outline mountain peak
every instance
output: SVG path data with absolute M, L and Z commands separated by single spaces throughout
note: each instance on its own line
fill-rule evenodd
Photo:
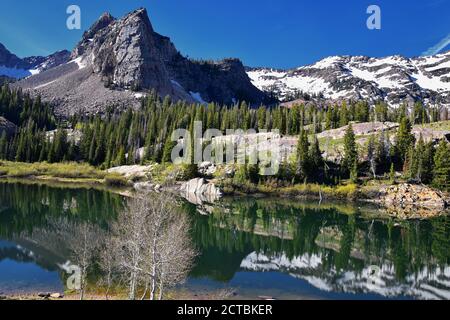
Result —
M 258 106 L 266 101 L 268 96 L 252 85 L 240 60 L 236 59 L 227 59 L 219 62 L 203 61 L 193 61 L 181 55 L 169 38 L 158 34 L 153 29 L 146 9 L 140 8 L 117 20 L 107 13 L 101 16 L 84 35 L 82 39 L 73 51 L 71 57 L 71 62 L 44 74 L 26 79 L 17 84 L 24 89 L 32 89 L 39 93 L 44 99 L 58 102 L 56 113 L 63 115 L 72 114 L 82 109 L 89 113 L 103 112 L 106 106 L 117 105 L 122 106 L 127 105 L 132 106 L 141 104 L 138 98 L 154 89 L 161 97 L 169 95 L 175 100 L 182 100 L 201 103 L 214 102 L 229 104 L 245 101 Z
M 363 56 L 334 56 L 323 59 L 313 64 L 289 70 L 277 71 L 269 69 L 249 69 L 248 74 L 253 84 L 261 90 L 274 93 L 283 101 L 287 102 L 299 99 L 317 97 L 331 101 L 348 100 L 358 101 L 363 100 L 375 103 L 382 101 L 394 107 L 406 103 L 411 105 L 418 101 L 438 105 L 450 105 L 450 78 L 448 74 L 450 70 L 450 57 L 444 53 L 433 56 L 409 58 L 400 55 L 396 55 L 379 58 L 374 58 Z
M 136 24 L 142 23 L 146 25 L 147 28 L 148 26 L 148 31 L 153 32 L 154 32 L 154 30 L 149 17 L 146 9 L 144 8 L 140 8 L 132 12 L 127 15 L 122 19 L 124 23 L 125 24 L 129 23 Z

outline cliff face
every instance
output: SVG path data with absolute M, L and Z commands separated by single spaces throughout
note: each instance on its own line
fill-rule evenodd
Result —
M 189 60 L 181 55 L 169 38 L 160 35 L 154 31 L 145 9 L 140 9 L 119 20 L 113 18 L 108 14 L 104 14 L 85 34 L 82 40 L 73 51 L 72 60 L 81 57 L 92 65 L 94 72 L 101 75 L 103 80 L 120 88 L 130 88 L 134 90 L 149 89 L 155 89 L 162 95 L 171 95 L 181 98 L 200 99 L 209 102 L 230 103 L 241 100 L 246 100 L 252 103 L 259 104 L 267 101 L 265 94 L 252 85 L 241 62 L 236 59 L 229 59 L 218 62 L 201 62 Z
M 175 100 L 182 100 L 192 103 L 203 103 L 216 102 L 222 104 L 232 104 L 243 100 L 255 106 L 271 102 L 263 92 L 253 86 L 241 62 L 236 59 L 228 59 L 217 62 L 203 62 L 190 60 L 181 55 L 169 38 L 155 32 L 145 9 L 139 9 L 118 20 L 107 13 L 103 14 L 84 35 L 71 54 L 68 62 L 22 80 L 13 85 L 40 95 L 42 99 L 54 104 L 58 116 L 65 117 L 75 114 L 91 114 L 102 113 L 109 107 L 113 107 L 117 110 L 122 110 L 127 107 L 139 107 L 141 98 L 153 89 L 162 97 L 169 95 Z

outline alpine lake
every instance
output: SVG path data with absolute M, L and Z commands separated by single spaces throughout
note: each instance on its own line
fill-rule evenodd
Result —
M 182 291 L 197 293 L 229 290 L 233 292 L 231 298 L 244 299 L 257 299 L 263 296 L 278 299 L 450 299 L 450 217 L 446 216 L 428 220 L 398 221 L 378 217 L 376 208 L 341 202 L 312 202 L 295 199 L 236 197 L 223 199 L 213 205 L 196 206 L 182 201 L 183 214 L 189 215 L 192 226 L 192 235 L 199 254 L 194 267 L 186 283 L 177 288 Z M 126 198 L 112 192 L 86 188 L 59 187 L 42 184 L 29 184 L 0 182 L 0 294 L 6 295 L 42 292 L 64 292 L 67 275 L 64 267 L 70 260 L 71 252 L 64 236 L 52 227 L 51 221 L 65 219 L 74 223 L 87 222 L 106 228 L 126 204 Z

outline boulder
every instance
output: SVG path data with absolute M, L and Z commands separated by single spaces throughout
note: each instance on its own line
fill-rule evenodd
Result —
M 51 294 L 46 292 L 41 292 L 37 294 L 39 296 L 37 297 L 45 298 L 49 298 Z
M 123 175 L 124 177 L 128 179 L 135 178 L 146 178 L 153 168 L 153 166 L 130 165 L 128 166 L 123 166 L 112 168 L 107 170 L 108 173 L 115 173 Z
M 207 161 L 206 162 L 202 162 L 198 167 L 199 173 L 206 176 L 211 176 L 217 171 L 217 167 L 211 162 Z
M 418 218 L 434 216 L 443 214 L 448 205 L 448 203 L 443 193 L 442 193 L 424 185 L 417 185 L 405 183 L 397 185 L 385 187 L 380 192 L 380 200 L 382 204 L 386 206 L 389 214 L 406 218 Z
M 56 299 L 60 299 L 64 298 L 64 295 L 60 293 L 52 293 L 50 296 L 51 298 Z
M 213 183 L 208 182 L 203 178 L 196 178 L 182 184 L 180 188 L 181 194 L 191 203 L 199 205 L 205 202 L 212 203 L 219 199 L 222 195 L 220 189 L 216 187 Z

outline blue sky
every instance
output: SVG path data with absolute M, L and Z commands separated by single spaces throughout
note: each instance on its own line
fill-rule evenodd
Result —
M 44 0 L 36 1 L 14 0 L 2 0 L 2 9 L 0 13 L 0 42 L 19 56 L 45 55 L 64 48 L 71 50 L 81 37 L 82 33 L 105 11 L 111 12 L 113 16 L 119 17 L 139 7 L 146 7 L 155 30 L 164 35 L 169 36 L 183 54 L 193 58 L 216 59 L 227 57 L 239 57 L 246 65 L 286 68 L 312 63 L 326 56 L 347 54 L 354 55 L 383 56 L 397 54 L 408 56 L 418 56 L 433 46 L 450 48 L 446 43 L 450 42 L 450 0 L 348 0 L 342 1 L 320 0 L 133 0 L 70 0 Z M 66 7 L 71 4 L 78 4 L 82 11 L 82 31 L 69 31 L 66 27 Z M 382 30 L 368 30 L 366 26 L 366 8 L 372 4 L 380 5 L 382 15 Z

